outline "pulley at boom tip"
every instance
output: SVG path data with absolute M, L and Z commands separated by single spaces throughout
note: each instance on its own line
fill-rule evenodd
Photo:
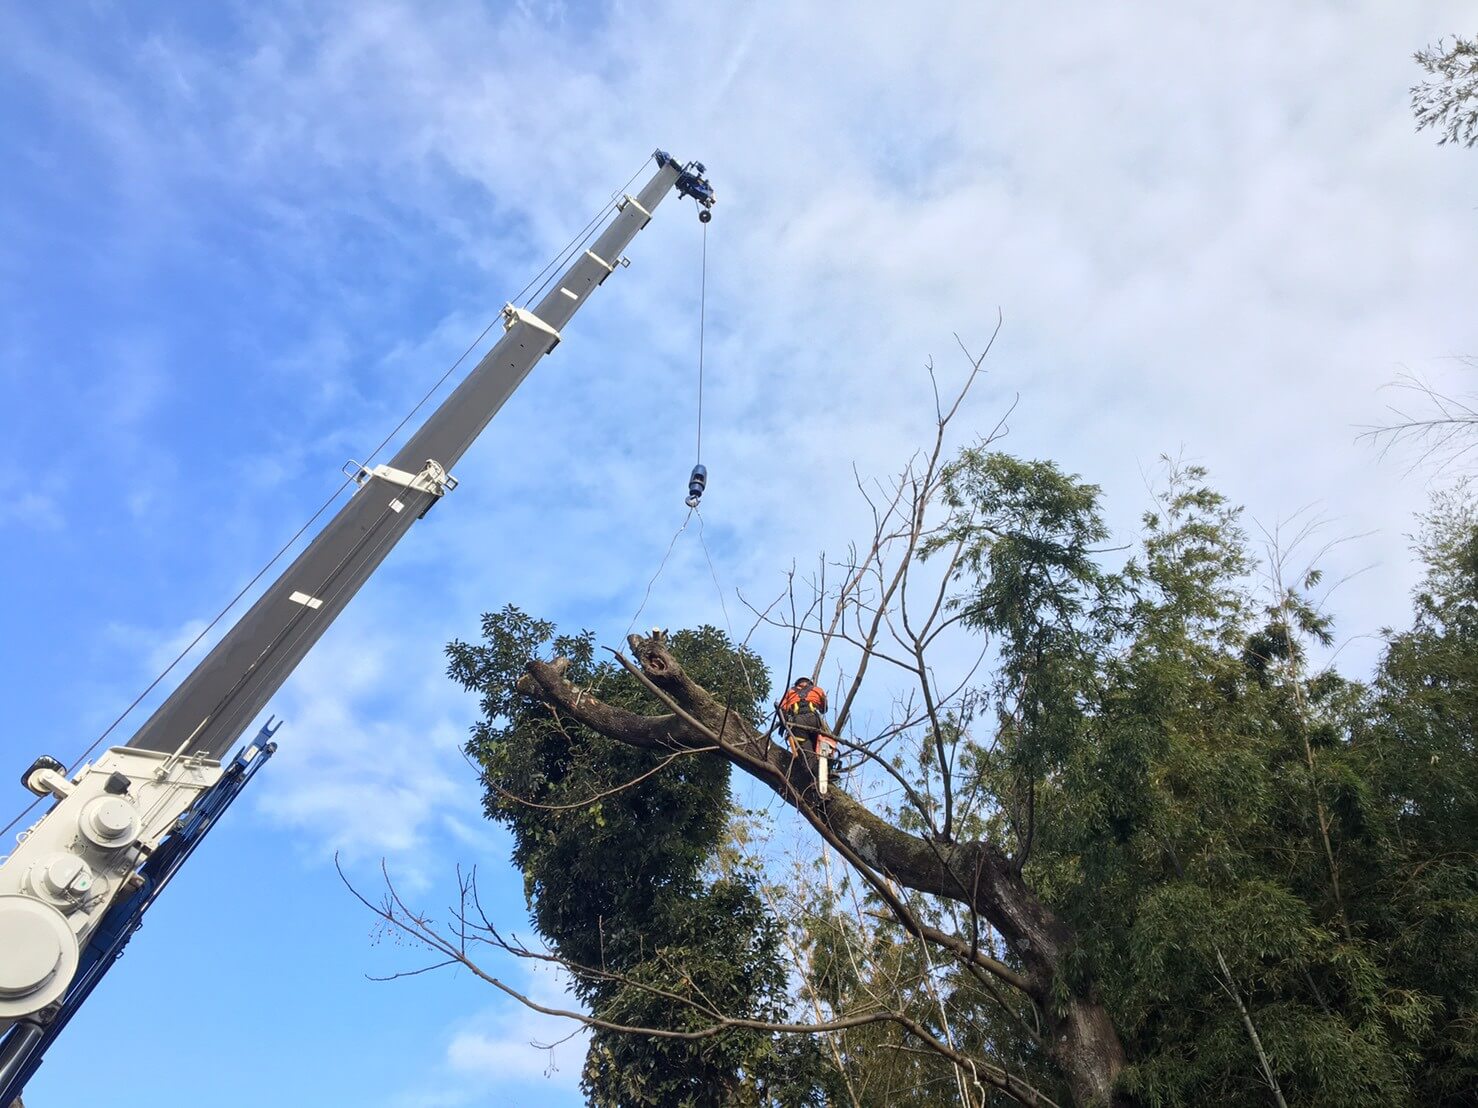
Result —
M 680 195 L 692 197 L 698 205 L 698 216 L 701 223 L 708 223 L 712 218 L 712 207 L 716 198 L 711 185 L 704 175 L 707 169 L 702 162 L 692 161 L 682 166 L 674 187 Z M 676 159 L 661 149 L 655 151 L 653 156 L 660 168 L 678 164 Z

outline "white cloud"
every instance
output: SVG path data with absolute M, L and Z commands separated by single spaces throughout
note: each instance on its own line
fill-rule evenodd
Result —
M 521 1026 L 519 1021 L 509 1020 L 510 1028 L 490 1033 L 466 1031 L 457 1034 L 448 1047 L 447 1055 L 449 1063 L 457 1072 L 522 1082 L 540 1078 L 550 1079 L 563 1072 L 555 1061 L 551 1051 L 529 1034 L 531 1029 Z
M 405 628 L 397 636 L 366 629 L 373 621 L 358 612 L 318 645 L 272 708 L 287 723 L 273 767 L 272 788 L 260 792 L 261 812 L 307 834 L 311 858 L 330 850 L 341 853 L 348 864 L 361 865 L 388 855 L 397 882 L 414 891 L 447 877 L 452 863 L 428 844 L 445 836 L 483 857 L 494 850 L 495 834 L 481 817 L 476 773 L 462 758 L 467 704 L 441 675 L 437 659 L 442 642 L 428 639 L 423 629 Z
M 449 1067 L 461 1074 L 522 1083 L 549 1082 L 554 1088 L 576 1091 L 588 1036 L 571 1020 L 542 1014 L 516 1002 L 510 1002 L 503 1007 L 455 1032 L 446 1050 Z M 526 993 L 534 1002 L 554 1009 L 579 1010 L 579 1003 L 567 993 L 568 982 L 563 973 L 544 966 L 528 966 Z
M 202 638 L 208 624 L 205 619 L 191 619 L 176 631 L 161 640 L 154 634 L 141 629 L 116 627 L 112 629 L 114 634 L 141 643 L 148 643 L 148 649 L 144 656 L 144 667 L 139 676 L 152 677 L 172 664 L 188 649 L 193 652 L 181 661 L 187 668 L 175 676 L 180 677 L 189 672 L 188 666 L 199 660 L 221 636 L 230 624 L 219 625 Z
M 449 1029 L 443 1056 L 422 1077 L 415 1088 L 392 1098 L 396 1108 L 447 1108 L 531 1103 L 574 1106 L 583 1103 L 578 1084 L 588 1037 L 573 1021 L 540 1014 L 510 998 L 498 1005 L 459 1019 Z M 486 967 L 493 972 L 509 971 L 509 979 L 536 1003 L 563 1010 L 578 1009 L 578 1003 L 566 992 L 567 982 L 561 972 L 545 966 L 511 962 L 507 965 Z
M 1161 451 L 1184 449 L 1265 520 L 1317 502 L 1341 530 L 1375 534 L 1333 555 L 1332 577 L 1378 562 L 1348 586 L 1339 609 L 1349 635 L 1401 620 L 1409 575 L 1401 535 L 1422 491 L 1351 440 L 1400 360 L 1478 342 L 1462 293 L 1475 253 L 1450 231 L 1461 201 L 1451 174 L 1410 130 L 1399 87 L 1422 20 L 1369 5 L 1338 21 L 1326 10 L 1269 27 L 1198 11 L 1133 17 L 1084 5 L 1060 19 L 931 8 L 909 23 L 791 8 L 698 17 L 671 5 L 644 8 L 643 21 L 683 44 L 688 70 L 720 76 L 675 99 L 669 51 L 624 46 L 619 19 L 578 52 L 561 31 L 527 15 L 500 21 L 473 7 L 445 23 L 384 3 L 351 11 L 323 52 L 268 50 L 274 87 L 240 85 L 238 126 L 280 117 L 284 97 L 335 106 L 253 143 L 254 168 L 266 174 L 307 148 L 329 165 L 368 166 L 396 202 L 421 203 L 472 249 L 528 249 L 490 231 L 475 209 L 449 209 L 441 187 L 408 199 L 435 165 L 476 181 L 527 229 L 518 242 L 556 242 L 639 131 L 708 161 L 721 198 L 711 238 L 708 406 L 709 536 L 725 584 L 768 597 L 782 567 L 851 536 L 860 517 L 849 472 L 888 473 L 929 427 L 919 365 L 932 350 L 946 374 L 959 365 L 950 330 L 979 347 L 1002 305 L 1008 320 L 973 417 L 988 424 L 1016 390 L 1024 394 L 1009 447 L 1053 457 L 1105 486 L 1110 519 L 1130 531 L 1144 502 L 1141 474 Z M 402 556 L 452 575 L 456 605 L 467 613 L 511 599 L 617 638 L 673 533 L 690 453 L 696 285 L 694 231 L 681 210 L 662 213 L 630 251 L 643 273 L 613 281 L 593 308 L 460 468 L 464 485 Z M 682 538 L 642 620 L 662 625 L 724 620 L 693 534 Z M 1373 655 L 1369 643 L 1349 652 L 1358 671 Z M 386 750 L 415 730 L 386 728 Z
M 1047 12 L 925 3 L 901 21 L 889 5 L 702 8 L 665 1 L 609 9 L 582 23 L 556 5 L 497 10 L 466 1 L 438 7 L 381 1 L 251 10 L 246 47 L 222 54 L 160 29 L 118 77 L 31 65 L 69 103 L 82 104 L 150 211 L 179 199 L 170 217 L 184 225 L 225 204 L 272 254 L 284 297 L 304 288 L 325 299 L 296 345 L 272 347 L 268 369 L 302 400 L 274 426 L 271 456 L 242 464 L 243 529 L 281 511 L 275 494 L 331 449 L 348 456 L 390 424 L 491 313 L 654 143 L 707 161 L 720 198 L 710 237 L 705 532 L 725 586 L 768 599 L 785 567 L 854 536 L 863 517 L 851 476 L 889 473 L 930 427 L 920 365 L 934 353 L 946 377 L 960 365 L 951 331 L 979 348 L 1002 307 L 1007 322 L 969 418 L 984 427 L 1020 392 L 1009 448 L 1051 458 L 1103 485 L 1111 521 L 1128 535 L 1145 501 L 1141 475 L 1164 450 L 1208 463 L 1221 487 L 1267 521 L 1314 502 L 1339 531 L 1371 535 L 1331 554 L 1330 579 L 1375 562 L 1335 605 L 1346 635 L 1402 622 L 1411 575 L 1402 539 L 1422 484 L 1352 439 L 1385 403 L 1377 389 L 1404 365 L 1446 381 L 1444 355 L 1478 349 L 1469 291 L 1478 281 L 1471 201 L 1461 160 L 1413 133 L 1405 99 L 1412 48 L 1461 21 L 1456 4 L 1325 4 L 1266 13 L 1206 5 L 1138 12 L 1081 3 Z M 456 752 L 473 707 L 440 677 L 439 644 L 507 600 L 617 639 L 677 527 L 691 450 L 699 247 L 689 207 L 672 199 L 630 250 L 635 265 L 610 282 L 457 470 L 464 484 L 415 531 L 278 700 L 291 725 L 265 811 L 326 845 L 407 855 L 482 827 L 473 777 Z M 386 272 L 434 244 L 488 274 L 484 287 L 437 287 L 445 308 L 386 352 L 382 319 L 338 265 L 345 242 L 370 233 Z M 704 558 L 689 529 L 654 592 L 643 623 L 724 622 Z M 381 290 L 388 319 L 433 290 L 389 283 Z M 1345 656 L 1357 673 L 1374 655 L 1369 642 Z M 149 413 L 153 384 L 122 411 Z
M 31 490 L 22 490 L 12 496 L 9 502 L 0 507 L 0 524 L 9 524 L 41 530 L 57 531 L 65 526 L 65 518 L 59 505 L 53 497 Z
M 1159 6 L 1039 5 L 884 4 L 703 6 L 656 0 L 572 11 L 559 4 L 332 0 L 237 8 L 231 38 L 197 42 L 181 22 L 57 42 L 68 23 L 0 13 L 0 57 L 93 146 L 36 150 L 97 217 L 85 246 L 98 284 L 157 296 L 166 268 L 239 307 L 241 335 L 194 336 L 183 299 L 179 335 L 130 329 L 95 340 L 68 388 L 27 391 L 58 342 L 11 307 L 37 267 L 24 226 L 0 251 L 7 293 L 4 378 L 18 420 L 78 429 L 68 449 L 8 462 L 26 484 L 0 521 L 66 532 L 93 512 L 76 490 L 121 497 L 132 527 L 181 546 L 179 593 L 231 592 L 336 485 L 338 463 L 375 442 L 654 144 L 707 162 L 720 199 L 709 233 L 705 536 L 725 588 L 767 601 L 791 563 L 840 549 L 865 523 L 851 473 L 889 474 L 931 428 L 921 366 L 932 353 L 946 379 L 960 368 L 952 331 L 978 349 L 1002 308 L 1007 321 L 967 420 L 984 428 L 1020 393 L 1008 446 L 1101 482 L 1110 519 L 1127 538 L 1145 501 L 1142 475 L 1165 450 L 1208 464 L 1219 487 L 1267 522 L 1314 503 L 1336 533 L 1370 533 L 1331 554 L 1329 581 L 1374 563 L 1335 597 L 1341 632 L 1350 636 L 1407 618 L 1405 538 L 1425 483 L 1353 439 L 1387 404 L 1379 388 L 1403 368 L 1461 390 L 1451 355 L 1478 352 L 1478 244 L 1470 152 L 1440 149 L 1409 120 L 1410 51 L 1470 18 L 1459 3 Z M 477 634 L 477 613 L 511 601 L 616 644 L 677 527 L 692 448 L 700 243 L 690 206 L 672 198 L 629 250 L 634 265 L 614 277 L 458 467 L 462 486 L 416 527 L 270 706 L 288 724 L 248 811 L 296 832 L 310 868 L 340 849 L 355 873 L 388 854 L 392 873 L 413 895 L 447 879 L 455 859 L 503 860 L 507 839 L 482 818 L 477 778 L 458 753 L 477 705 L 443 677 L 442 643 Z M 406 1108 L 509 1103 L 488 1088 L 514 1077 L 522 1099 L 574 1103 L 584 1040 L 539 1050 L 570 1029 L 508 1003 L 450 1027 Z M 651 594 L 642 626 L 725 621 L 692 526 Z M 111 686 L 168 656 L 199 627 L 152 604 L 109 640 L 117 664 L 86 679 Z M 222 405 L 251 417 L 251 450 L 202 452 L 183 424 Z M 99 588 L 128 589 L 127 559 L 98 559 Z M 1341 659 L 1356 674 L 1375 656 L 1365 639 Z M 568 1005 L 560 987 L 536 980 L 536 996 Z M 87 716 L 120 698 L 88 693 Z M 728 593 L 739 634 L 750 621 Z M 777 668 L 785 648 L 761 636 Z

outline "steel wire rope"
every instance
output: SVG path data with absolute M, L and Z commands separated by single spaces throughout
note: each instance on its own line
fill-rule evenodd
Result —
M 610 212 L 617 203 L 617 197 L 624 195 L 651 159 L 650 154 L 621 188 L 613 192 L 612 196 L 576 236 L 542 269 L 529 282 L 515 299 L 522 302 L 532 287 L 543 279 L 526 303 L 530 303 L 539 296 L 554 278 L 563 262 L 568 258 L 572 258 L 576 250 L 581 249 L 593 234 L 595 228 Z
M 645 608 L 649 600 L 653 588 L 663 572 L 679 538 L 688 526 L 696 510 L 690 508 L 682 523 L 673 535 L 668 547 L 658 566 L 657 570 L 649 581 L 642 600 L 623 635 L 623 639 L 628 638 Z
M 701 450 L 702 445 L 704 383 L 704 367 L 706 312 L 706 287 L 708 223 L 701 223 L 702 229 L 702 257 L 700 271 L 700 336 L 698 356 L 697 427 L 697 440 L 695 454 L 695 465 L 701 464 L 702 458 Z
M 614 195 L 624 194 L 650 159 L 650 155 L 637 169 L 628 180 L 583 228 L 581 232 L 544 267 L 540 274 L 548 272 L 549 276 L 534 294 L 537 297 L 553 278 L 567 255 L 572 257 L 574 252 L 590 239 L 595 229 L 610 211 L 615 202 Z M 496 317 L 458 360 L 437 382 L 397 426 L 375 449 L 370 458 L 379 452 L 440 387 L 471 350 L 476 348 L 496 322 Z M 344 566 L 367 542 L 371 533 L 387 518 L 390 509 L 388 505 L 380 514 L 362 539 L 340 561 L 329 573 L 325 579 L 324 586 L 328 585 L 333 578 Z M 306 610 L 289 622 L 267 646 L 263 653 L 270 651 L 307 618 L 310 622 L 304 626 L 305 632 L 311 625 L 312 614 Z M 207 717 L 208 721 L 228 703 L 245 684 L 254 670 L 248 670 L 227 693 L 222 696 Z M 274 675 L 285 662 L 279 659 L 271 664 L 267 674 Z M 224 717 L 232 727 L 239 721 L 240 713 L 239 707 L 234 714 Z M 517 299 L 523 299 L 529 288 L 540 278 L 538 274 L 521 291 Z M 375 553 L 390 540 L 388 534 L 376 544 Z M 340 585 L 338 591 L 342 591 L 344 586 Z M 322 588 L 316 592 L 327 590 Z
M 69 778 L 79 767 L 132 711 L 205 637 L 280 558 L 287 552 L 322 513 L 333 503 L 352 480 L 348 479 L 334 493 L 207 625 L 153 680 L 75 761 L 67 771 Z M 38 797 L 0 831 L 0 835 L 6 835 L 46 798 Z M 235 693 L 251 671 L 249 670 L 214 708 L 211 715 Z M 363 540 L 350 553 L 356 552 Z M 277 643 L 275 638 L 268 649 Z M 385 445 L 383 441 L 375 453 Z M 342 566 L 342 561 L 333 572 Z
M 381 441 L 366 460 L 366 465 L 393 439 L 439 389 L 473 350 L 477 348 L 501 317 L 495 316 L 477 337 L 417 403 Z M 557 269 L 564 257 L 577 247 L 577 243 L 589 240 L 591 228 L 606 216 L 614 201 L 607 202 L 566 247 L 561 250 L 524 287 L 514 299 L 522 301 L 529 289 L 547 272 Z M 619 192 L 623 192 L 637 177 L 650 159 L 650 155 L 629 179 Z M 335 497 L 351 482 L 350 478 L 336 491 Z
M 520 293 L 518 299 L 531 306 L 555 278 L 565 263 L 574 257 L 575 251 L 582 249 L 595 233 L 602 219 L 609 214 L 615 203 L 614 199 L 606 204 L 566 246 Z M 541 282 L 530 296 L 529 289 L 542 278 Z
M 730 640 L 734 645 L 739 664 L 750 690 L 751 696 L 758 700 L 758 693 L 744 659 L 744 651 L 747 647 L 737 641 L 727 607 L 724 591 L 720 583 L 716 568 L 706 543 L 704 522 L 700 511 L 694 509 L 699 521 L 698 535 L 721 606 Z
M 701 464 L 706 336 L 706 291 L 708 222 L 703 222 L 700 287 L 700 326 L 698 368 L 697 433 L 695 466 Z M 696 506 L 691 510 L 698 515 L 699 525 L 698 536 L 723 613 L 729 638 L 734 647 L 739 664 L 752 697 L 758 702 L 759 696 L 744 657 L 748 639 L 741 643 L 736 638 L 723 590 L 705 538 L 705 525 L 701 513 Z
M 348 476 L 334 491 L 182 650 L 160 672 L 70 765 L 66 772 L 69 778 L 133 711 L 218 624 L 291 548 L 356 479 Z M 499 318 L 495 316 L 474 340 L 368 455 L 363 463 L 366 467 L 406 425 L 486 337 Z M 590 237 L 592 228 L 604 218 L 615 203 L 615 194 L 572 240 L 524 286 L 516 299 L 521 300 L 531 287 L 548 272 L 557 269 L 562 259 Z M 0 831 L 0 836 L 6 835 L 27 817 L 46 797 L 37 797 Z M 649 155 L 617 193 L 624 193 L 650 160 Z
M 616 197 L 624 194 L 651 159 L 650 154 L 622 187 L 612 193 L 611 198 L 568 244 L 527 283 L 516 299 L 523 300 L 531 288 L 543 278 L 544 282 L 537 291 L 542 292 L 549 282 L 545 275 L 556 269 L 567 256 L 572 257 L 578 243 L 589 240 L 592 227 L 608 214 L 616 202 Z
M 703 230 L 700 272 L 700 338 L 699 345 L 697 427 L 697 445 L 695 465 L 701 462 L 704 346 L 704 322 L 706 310 L 706 264 L 707 224 L 703 223 Z M 649 601 L 654 587 L 664 571 L 678 540 L 690 523 L 697 508 L 690 506 L 681 524 L 674 533 L 656 571 L 649 580 L 640 603 L 622 636 L 623 640 L 627 640 Z M 583 691 L 593 693 L 599 691 L 603 678 L 598 678 L 587 684 Z
M 697 431 L 695 465 L 701 462 L 705 329 L 706 307 L 706 267 L 708 225 L 705 221 L 702 225 L 702 247 L 700 269 L 700 327 L 698 361 Z M 695 506 L 690 506 L 687 514 L 675 533 L 654 575 L 649 581 L 642 600 L 626 629 L 623 639 L 629 636 L 650 598 L 651 592 L 669 560 L 678 539 L 686 528 L 697 510 Z M 732 626 L 729 633 L 732 639 Z M 700 514 L 700 529 L 702 523 Z
M 758 696 L 754 683 L 745 664 L 741 644 L 736 642 L 723 591 L 706 544 L 703 540 L 703 518 L 695 505 L 690 507 L 682 523 L 674 534 L 656 572 L 649 581 L 640 604 L 627 627 L 623 639 L 628 638 L 649 601 L 653 588 L 663 572 L 679 538 L 689 525 L 694 514 L 698 515 L 700 540 L 719 598 L 731 642 L 735 643 L 736 655 L 752 696 Z M 699 336 L 695 466 L 701 463 L 706 324 L 707 225 L 705 221 L 702 225 L 702 240 L 700 271 L 700 332 Z
M 384 437 L 371 453 L 364 464 L 366 466 L 384 447 L 409 421 L 440 388 L 451 374 L 466 358 L 468 354 L 480 344 L 487 334 L 497 322 L 496 316 L 493 321 L 489 323 L 475 341 L 470 345 L 457 360 L 426 393 L 389 434 Z M 387 505 L 381 512 L 364 536 L 335 566 L 329 573 L 325 579 L 324 586 L 327 586 L 333 578 L 355 554 L 357 554 L 368 540 L 370 535 L 387 518 L 391 508 Z M 217 711 L 218 711 L 228 703 L 244 685 L 254 671 L 250 669 L 244 674 L 243 674 L 227 693 L 223 695 L 212 710 L 207 716 L 208 720 L 212 719 Z M 273 650 L 279 642 L 302 622 L 305 616 L 310 616 L 309 609 L 305 609 L 294 618 L 269 642 L 263 653 Z M 584 237 L 583 240 L 577 236 L 577 240 L 572 240 L 572 244 L 577 241 L 588 241 L 590 234 L 590 228 L 599 222 L 607 212 L 611 205 L 609 201 L 606 206 L 587 224 L 583 232 Z M 348 478 L 336 491 L 331 499 L 322 507 L 318 511 L 313 518 L 315 519 L 327 508 L 328 504 L 338 497 L 345 487 L 353 482 L 354 478 Z M 571 247 L 567 246 L 550 264 L 545 267 L 546 270 L 553 268 L 557 271 L 559 260 L 564 254 L 570 252 Z M 298 533 L 288 545 L 291 546 L 302 533 L 312 523 L 311 519 Z M 626 186 L 623 186 L 623 191 L 640 172 L 642 167 L 639 167 L 635 174 L 629 179 Z M 281 663 L 277 662 L 269 672 L 274 673 L 279 668 Z M 387 539 L 382 539 L 380 543 L 376 547 L 376 551 L 382 546 Z M 237 717 L 225 717 L 233 723 L 237 722 Z M 193 642 L 190 647 L 186 647 L 186 652 L 194 646 Z M 524 287 L 526 292 L 532 281 Z M 253 583 L 262 575 L 259 573 L 257 578 L 253 578 Z M 314 595 L 318 595 L 320 590 L 316 590 Z M 269 567 L 264 567 L 263 573 Z M 343 591 L 341 585 L 339 591 Z M 282 556 L 280 551 L 278 557 Z M 522 292 L 519 298 L 522 299 Z M 251 588 L 249 584 L 246 588 Z M 643 167 L 647 164 L 644 162 Z
M 653 588 L 665 569 L 679 538 L 688 525 L 694 513 L 694 509 L 689 508 L 684 520 L 674 533 L 656 571 L 648 582 L 642 600 L 622 636 L 623 641 L 629 639 L 631 633 L 648 602 Z M 597 668 L 581 689 L 580 696 L 591 695 L 598 695 L 610 673 L 605 668 Z
M 0 831 L 0 835 L 6 835 L 32 812 L 45 798 L 38 796 L 16 817 Z M 8 852 L 4 854 L 0 854 L 0 862 L 9 857 Z
M 135 698 L 72 764 L 68 772 L 69 777 L 187 655 L 194 649 L 293 546 L 354 481 L 353 477 L 347 477 L 333 492 L 206 625 Z M 367 456 L 364 465 L 372 461 L 481 342 L 497 320 L 493 320 L 464 351 L 433 386 Z M 4 829 L 0 834 L 7 833 L 13 824 Z
M 702 224 L 702 247 L 700 271 L 700 328 L 698 357 L 697 428 L 695 465 L 701 464 L 706 334 L 706 291 L 708 222 Z M 698 515 L 699 526 L 698 535 L 723 612 L 730 640 L 734 645 L 741 669 L 753 697 L 759 698 L 744 658 L 745 645 L 736 640 L 725 597 L 705 537 L 705 526 L 701 511 L 695 506 L 690 511 Z

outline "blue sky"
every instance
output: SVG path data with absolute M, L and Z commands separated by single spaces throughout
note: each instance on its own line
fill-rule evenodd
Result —
M 374 445 L 484 325 L 656 145 L 707 162 L 720 199 L 710 236 L 706 534 L 725 586 L 769 595 L 788 566 L 856 534 L 862 515 L 850 474 L 893 470 L 929 428 L 921 365 L 959 366 L 952 332 L 978 348 L 1002 310 L 1006 324 L 968 416 L 984 427 L 1019 393 L 1010 444 L 1101 482 L 1118 533 L 1131 539 L 1158 454 L 1184 452 L 1267 525 L 1305 509 L 1327 518 L 1331 573 L 1347 671 L 1368 669 L 1378 628 L 1403 621 L 1412 577 L 1404 543 L 1426 479 L 1354 439 L 1390 402 L 1380 387 L 1405 369 L 1462 389 L 1456 355 L 1478 352 L 1478 159 L 1413 133 L 1404 89 L 1418 76 L 1408 55 L 1471 16 L 1459 3 L 1147 6 L 910 5 L 800 5 L 360 3 L 94 3 L 10 6 L 0 16 L 0 460 L 13 488 L 0 510 L 6 765 L 82 750 L 335 487 L 340 464 Z M 523 927 L 522 888 L 457 751 L 475 707 L 442 677 L 441 644 L 476 632 L 478 612 L 512 602 L 617 642 L 678 523 L 690 459 L 700 231 L 689 206 L 671 203 L 458 470 L 463 485 L 417 528 L 276 700 L 282 752 L 183 875 L 32 1086 L 35 1105 L 72 1103 L 79 1074 L 122 1067 L 115 1105 L 311 1103 L 394 1107 L 577 1103 L 578 1040 L 553 1054 L 526 1045 L 564 1033 L 451 973 L 380 985 L 363 976 L 412 964 L 415 954 L 377 937 L 332 870 L 337 849 L 355 880 L 373 883 L 380 859 L 426 904 L 445 903 L 456 862 L 477 862 L 509 925 Z M 642 621 L 672 626 L 724 619 L 700 548 L 684 535 Z M 133 1046 L 153 1032 L 168 1063 L 143 1071 Z M 774 507 L 799 495 L 813 506 L 807 518 Z M 503 967 L 545 997 L 559 987 Z

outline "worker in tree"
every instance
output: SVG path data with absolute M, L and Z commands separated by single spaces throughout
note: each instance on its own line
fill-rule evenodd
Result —
M 801 676 L 780 700 L 779 712 L 787 733 L 792 753 L 804 756 L 809 764 L 814 757 L 813 767 L 817 773 L 818 790 L 823 797 L 827 794 L 828 764 L 835 756 L 837 745 L 823 718 L 828 706 L 825 692 L 809 678 Z
M 779 702 L 780 713 L 794 749 L 798 743 L 814 753 L 817 737 L 829 734 L 822 716 L 829 709 L 825 692 L 808 677 L 800 677 Z

